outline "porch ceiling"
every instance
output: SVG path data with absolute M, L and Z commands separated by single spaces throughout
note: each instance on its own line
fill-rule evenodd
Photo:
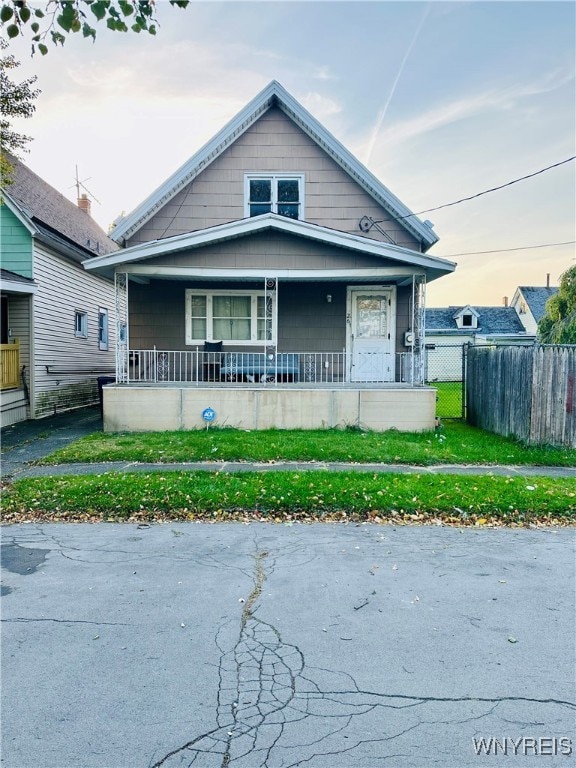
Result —
M 342 283 L 346 284 L 361 283 L 369 284 L 380 283 L 403 285 L 411 284 L 415 270 L 408 268 L 389 269 L 391 268 L 347 270 L 297 270 L 293 269 L 281 270 L 274 269 L 266 270 L 222 270 L 202 268 L 172 268 L 153 266 L 133 265 L 121 271 L 125 271 L 130 279 L 142 283 L 147 283 L 151 280 L 188 281 L 203 282 L 258 283 L 268 279 L 276 279 L 279 283 L 300 282 Z

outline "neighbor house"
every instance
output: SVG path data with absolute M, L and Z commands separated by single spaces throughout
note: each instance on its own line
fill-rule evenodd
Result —
M 515 291 L 511 304 L 517 313 L 519 318 L 527 332 L 533 336 L 537 335 L 538 324 L 545 314 L 547 301 L 558 292 L 558 287 L 552 287 L 548 284 L 546 287 L 520 286 Z
M 138 207 L 116 223 L 111 236 L 123 249 L 86 261 L 86 270 L 115 279 L 118 326 L 116 385 L 104 388 L 105 430 L 190 429 L 204 424 L 203 415 L 219 424 L 250 428 L 360 425 L 376 429 L 394 427 L 419 430 L 434 426 L 435 391 L 424 386 L 423 349 L 425 284 L 453 271 L 455 264 L 425 253 L 438 239 L 428 222 L 422 222 L 347 150 L 276 81 L 271 83 L 213 138 Z
M 518 316 L 515 309 L 506 303 L 502 306 L 452 306 L 444 308 L 426 308 L 426 380 L 431 383 L 438 381 L 458 381 L 462 379 L 463 371 L 463 346 L 467 344 L 533 344 L 535 335 L 527 333 Z
M 116 337 L 115 296 L 113 282 L 108 278 L 87 272 L 82 265 L 87 259 L 116 251 L 118 247 L 90 216 L 88 199 L 84 196 L 79 200 L 80 208 L 67 199 L 15 158 L 9 157 L 13 168 L 11 181 L 3 188 L 0 208 L 1 298 L 1 363 L 0 374 L 2 426 L 95 402 L 98 398 L 97 379 L 99 374 L 114 373 Z

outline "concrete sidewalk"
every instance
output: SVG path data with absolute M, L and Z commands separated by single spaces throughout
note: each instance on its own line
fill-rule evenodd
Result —
M 198 462 L 176 463 L 141 463 L 125 461 L 87 464 L 82 463 L 38 466 L 32 464 L 81 437 L 103 429 L 99 408 L 95 407 L 53 416 L 46 419 L 24 422 L 2 429 L 2 461 L 0 473 L 3 480 L 62 475 L 92 475 L 110 472 L 133 472 L 202 471 L 232 473 L 247 472 L 340 471 L 409 474 L 442 474 L 475 475 L 567 477 L 576 479 L 576 469 L 565 467 L 473 465 L 458 465 L 450 464 L 426 466 L 378 463 L 304 462 Z
M 576 478 L 576 469 L 561 467 L 474 465 L 436 465 L 430 466 L 387 464 L 358 464 L 319 462 L 283 462 L 269 463 L 241 462 L 202 462 L 168 463 L 104 462 L 91 464 L 82 463 L 41 466 L 18 467 L 11 476 L 15 479 L 35 477 L 74 475 L 95 475 L 113 472 L 145 473 L 178 471 L 189 472 L 201 471 L 225 473 L 260 472 L 297 472 L 310 471 L 357 472 L 411 474 L 430 474 L 519 476 L 538 476 L 554 478 Z

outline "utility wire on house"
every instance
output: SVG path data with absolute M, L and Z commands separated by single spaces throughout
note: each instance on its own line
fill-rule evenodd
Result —
M 569 241 L 554 243 L 550 243 L 517 247 L 502 249 L 487 250 L 483 251 L 455 253 L 457 254 L 442 255 L 442 258 L 452 258 L 461 256 L 489 254 L 523 250 L 545 248 L 575 244 L 575 240 Z
M 462 203 L 499 190 L 536 176 L 555 168 L 570 162 L 576 159 L 576 155 L 527 175 L 514 179 L 504 184 L 494 187 L 488 189 L 467 197 L 448 203 L 403 216 L 398 217 L 394 217 L 394 220 L 399 221 L 423 214 L 435 211 Z M 385 220 L 382 220 L 375 223 L 380 223 Z

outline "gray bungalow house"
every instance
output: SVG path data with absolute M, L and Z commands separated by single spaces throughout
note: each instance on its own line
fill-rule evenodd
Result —
M 110 235 L 122 249 L 90 259 L 84 265 L 88 271 L 115 279 L 118 318 L 116 384 L 104 389 L 105 430 L 189 429 L 204 425 L 206 420 L 249 429 L 359 425 L 374 429 L 424 429 L 434 427 L 435 391 L 424 385 L 423 346 L 426 283 L 454 271 L 455 264 L 425 253 L 438 239 L 428 222 L 422 222 L 379 181 L 277 82 L 271 82 L 224 128 L 130 214 L 119 220 Z
M 9 157 L 13 167 L 12 180 L 2 191 L 0 208 L 1 298 L 0 337 L 0 409 L 2 426 L 93 403 L 98 400 L 97 378 L 99 374 L 114 373 L 116 340 L 115 299 L 114 283 L 108 278 L 86 272 L 82 265 L 87 259 L 117 251 L 118 247 L 90 216 L 88 198 L 78 200 L 83 210 L 63 196 L 16 158 Z

